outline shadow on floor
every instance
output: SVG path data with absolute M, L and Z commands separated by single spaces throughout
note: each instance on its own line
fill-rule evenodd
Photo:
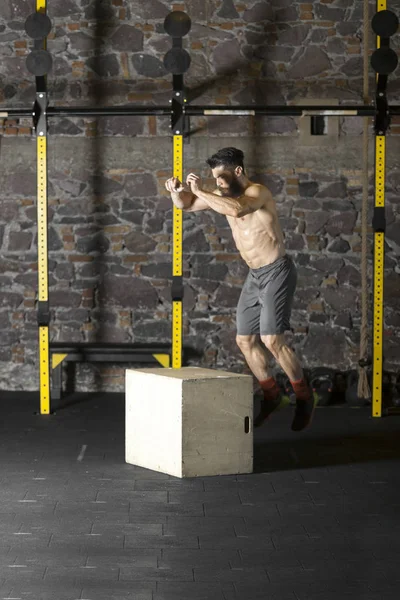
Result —
M 328 436 L 320 432 L 316 432 L 313 436 L 302 439 L 284 440 L 255 441 L 254 448 L 254 472 L 258 473 L 288 470 L 299 468 L 317 468 L 375 461 L 400 460 L 400 421 L 398 427 L 393 431 L 363 431 L 355 432 L 350 435 L 336 433 Z

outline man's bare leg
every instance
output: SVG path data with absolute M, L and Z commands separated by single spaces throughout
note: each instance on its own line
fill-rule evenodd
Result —
M 279 405 L 282 399 L 281 391 L 272 375 L 270 366 L 272 355 L 260 341 L 260 337 L 255 335 L 245 336 L 238 335 L 236 339 L 237 343 L 243 354 L 252 372 L 259 382 L 264 395 L 264 401 L 262 402 L 261 411 L 258 416 L 254 419 L 254 427 L 260 426 Z
M 236 341 L 245 358 L 248 365 L 255 377 L 260 381 L 267 379 L 272 375 L 270 364 L 272 359 L 272 355 L 260 341 L 260 336 L 255 335 L 243 336 L 237 335 Z
M 298 358 L 291 348 L 286 343 L 284 335 L 268 335 L 266 336 L 261 336 L 262 342 L 271 353 L 288 377 L 291 382 L 301 380 L 304 376 L 302 367 Z
M 314 409 L 314 402 L 313 395 L 304 377 L 303 370 L 299 361 L 296 355 L 293 351 L 286 343 L 284 335 L 269 335 L 261 336 L 262 341 L 274 357 L 289 378 L 296 396 L 296 411 L 294 420 L 291 427 L 295 431 L 299 431 L 305 428 L 311 421 Z

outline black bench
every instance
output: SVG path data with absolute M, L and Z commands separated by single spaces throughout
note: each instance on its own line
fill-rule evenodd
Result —
M 50 355 L 52 371 L 51 384 L 51 398 L 55 400 L 60 400 L 62 392 L 62 367 L 63 363 L 72 362 L 84 362 L 137 363 L 158 365 L 167 368 L 171 366 L 172 349 L 170 345 L 128 344 L 77 343 L 55 342 L 50 344 Z

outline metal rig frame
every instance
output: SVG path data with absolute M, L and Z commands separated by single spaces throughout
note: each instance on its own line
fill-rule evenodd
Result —
M 48 119 L 64 117 L 139 116 L 165 116 L 171 118 L 171 130 L 173 138 L 173 175 L 183 181 L 184 139 L 190 133 L 189 116 L 222 116 L 226 115 L 316 117 L 336 116 L 375 117 L 375 200 L 372 224 L 374 232 L 373 341 L 372 417 L 382 417 L 383 327 L 383 298 L 385 219 L 385 168 L 386 136 L 392 116 L 400 115 L 400 106 L 389 106 L 386 93 L 388 75 L 379 73 L 376 77 L 376 90 L 374 105 L 344 105 L 337 108 L 323 105 L 301 106 L 281 105 L 274 106 L 254 105 L 207 106 L 190 105 L 185 97 L 184 73 L 173 74 L 173 86 L 172 97 L 168 106 L 143 106 L 137 105 L 99 108 L 75 107 L 50 107 L 45 75 L 36 75 L 36 99 L 33 109 L 0 109 L 0 118 L 32 118 L 37 139 L 37 210 L 38 232 L 38 316 L 39 336 L 40 414 L 50 414 L 50 350 L 49 333 L 50 315 L 48 281 L 48 227 L 47 218 L 48 206 L 47 187 L 48 167 L 47 163 Z M 182 309 L 183 293 L 182 260 L 183 224 L 182 211 L 173 206 L 172 298 L 173 304 L 172 327 L 172 368 L 182 368 Z M 47 0 L 36 0 L 36 13 L 47 14 Z M 387 38 L 381 38 L 377 34 L 377 48 L 390 45 Z M 386 0 L 377 0 L 377 12 L 386 10 Z M 35 49 L 46 50 L 46 38 L 39 42 L 35 41 Z M 182 38 L 173 37 L 174 47 L 182 48 Z M 64 354 L 55 359 L 58 367 Z M 168 360 L 164 361 L 164 366 L 169 366 Z

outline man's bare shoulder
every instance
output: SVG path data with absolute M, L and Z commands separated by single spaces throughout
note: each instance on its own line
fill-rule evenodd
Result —
M 271 192 L 265 185 L 259 183 L 253 182 L 246 188 L 244 195 L 255 200 L 262 201 L 264 208 L 267 208 L 274 204 L 274 200 Z
M 251 194 L 264 195 L 265 197 L 269 196 L 268 197 L 272 198 L 272 194 L 270 190 L 263 184 L 254 182 L 250 182 L 250 184 L 246 189 L 246 193 L 248 192 Z
M 258 197 L 261 195 L 267 199 L 272 199 L 272 195 L 270 191 L 267 187 L 262 184 L 251 182 L 249 186 L 244 190 L 244 196 L 254 197 Z M 212 193 L 219 196 L 223 196 L 221 192 L 217 187 Z

